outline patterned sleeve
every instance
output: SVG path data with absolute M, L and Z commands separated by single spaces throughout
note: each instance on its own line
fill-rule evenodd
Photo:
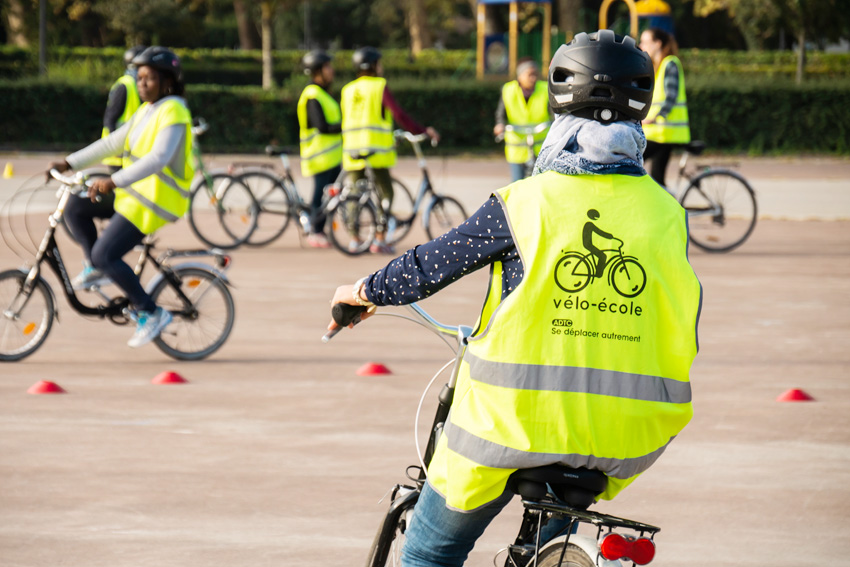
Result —
M 496 197 L 491 197 L 478 211 L 457 227 L 435 239 L 409 250 L 366 279 L 364 289 L 369 300 L 378 305 L 402 305 L 412 303 L 428 297 L 464 276 L 497 261 L 513 260 L 514 270 L 506 270 L 505 278 L 516 281 L 522 277 L 520 264 L 516 273 L 519 257 L 503 210 Z

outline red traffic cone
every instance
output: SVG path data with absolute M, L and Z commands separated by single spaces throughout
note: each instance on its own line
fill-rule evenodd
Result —
M 382 375 L 388 374 L 392 374 L 388 367 L 380 363 L 370 362 L 365 364 L 358 369 L 356 373 L 359 376 Z
M 810 401 L 814 401 L 814 398 L 809 395 L 801 389 L 790 389 L 779 396 L 777 399 L 778 402 L 789 402 Z
M 51 394 L 66 393 L 66 391 L 58 385 L 52 382 L 43 380 L 38 382 L 30 387 L 26 392 L 30 394 Z
M 166 384 L 178 384 L 187 383 L 188 381 L 181 376 L 175 372 L 171 371 L 164 371 L 152 379 L 152 383 L 161 385 Z

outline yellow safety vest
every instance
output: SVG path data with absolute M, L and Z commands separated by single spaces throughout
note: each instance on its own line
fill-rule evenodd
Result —
M 151 234 L 161 227 L 180 218 L 188 210 L 191 182 L 195 172 L 191 152 L 193 138 L 191 130 L 192 117 L 184 102 L 175 96 L 161 102 L 144 125 L 140 133 L 136 132 L 138 124 L 147 113 L 151 103 L 144 103 L 133 117 L 131 127 L 125 142 L 122 167 L 127 167 L 151 151 L 157 134 L 162 130 L 175 124 L 183 124 L 186 130 L 181 167 L 173 169 L 167 166 L 157 173 L 134 183 L 129 187 L 115 189 L 115 211 L 131 222 L 144 234 Z
M 138 93 L 135 79 L 130 75 L 124 74 L 111 86 L 110 93 L 119 85 L 125 86 L 126 95 L 124 111 L 116 123 L 116 129 L 127 122 L 141 105 L 141 102 Z M 122 159 L 119 157 L 109 157 L 102 161 L 103 164 L 111 166 L 122 166 Z M 102 138 L 106 137 L 111 133 L 105 126 L 102 130 Z
M 297 112 L 300 130 L 300 143 L 301 171 L 303 176 L 308 177 L 328 170 L 340 164 L 342 159 L 342 134 L 323 134 L 316 128 L 308 128 L 307 102 L 315 98 L 320 104 L 326 120 L 328 124 L 339 124 L 341 120 L 341 112 L 340 105 L 320 85 L 312 84 L 304 88 L 297 105 Z
M 515 80 L 505 84 L 502 89 L 502 97 L 504 102 L 508 124 L 515 126 L 535 126 L 541 123 L 549 121 L 547 81 L 537 81 L 534 91 L 526 103 L 519 83 Z M 528 147 L 526 141 L 526 136 L 511 132 L 505 132 L 505 153 L 508 163 L 525 163 L 528 158 Z M 534 150 L 537 156 L 549 129 L 534 136 L 535 143 Z
M 550 171 L 498 190 L 524 269 L 523 281 L 502 301 L 502 265 L 496 261 L 492 270 L 489 294 L 462 363 L 450 415 L 428 472 L 429 481 L 453 509 L 470 512 L 501 496 L 513 470 L 557 463 L 600 470 L 609 476 L 608 488 L 599 498 L 611 499 L 655 461 L 692 416 L 689 370 L 697 351 L 696 331 L 701 301 L 701 287 L 687 259 L 686 211 L 648 176 L 599 175 L 567 176 Z M 611 239 L 604 276 L 590 280 L 596 263 L 586 247 L 588 223 L 624 242 L 622 259 Z M 600 217 L 592 222 L 587 213 L 594 208 Z
M 683 70 L 680 60 L 675 56 L 671 55 L 663 59 L 656 74 L 652 103 L 647 117 L 648 121 L 655 119 L 656 123 L 642 125 L 647 140 L 659 143 L 676 144 L 687 144 L 691 139 Z M 668 64 L 674 64 L 678 67 L 679 79 L 679 84 L 676 102 L 666 118 L 657 116 L 666 99 L 664 84 L 664 75 Z
M 390 168 L 396 164 L 396 155 L 393 134 L 393 124 L 390 111 L 382 109 L 382 101 L 386 80 L 378 77 L 363 76 L 347 84 L 341 91 L 343 158 L 342 162 L 344 170 L 349 171 L 361 170 L 365 168 L 363 160 L 350 158 L 350 153 L 376 152 L 367 160 L 372 168 Z

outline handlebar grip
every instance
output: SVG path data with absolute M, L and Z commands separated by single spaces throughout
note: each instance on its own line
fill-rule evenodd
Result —
M 335 323 L 336 323 L 342 327 L 346 327 L 352 323 L 356 324 L 360 322 L 360 316 L 366 311 L 366 307 L 360 306 L 355 306 L 342 303 L 338 303 L 332 306 L 332 317 Z

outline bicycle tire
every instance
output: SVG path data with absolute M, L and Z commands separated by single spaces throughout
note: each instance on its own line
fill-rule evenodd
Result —
M 377 231 L 377 215 L 374 203 L 369 199 L 352 195 L 338 201 L 337 205 L 328 212 L 328 220 L 326 227 L 329 239 L 335 248 L 344 254 L 351 256 L 360 255 L 368 251 L 375 238 Z
M 245 169 L 236 176 L 238 180 L 248 187 L 254 197 L 258 210 L 257 224 L 255 229 L 246 241 L 248 245 L 257 247 L 267 245 L 279 238 L 288 228 L 294 210 L 294 206 L 289 190 L 295 191 L 294 186 L 288 190 L 285 186 L 289 181 L 270 171 L 259 169 Z
M 748 182 L 739 174 L 733 171 L 718 169 L 710 169 L 693 178 L 681 196 L 680 203 L 688 212 L 689 240 L 700 248 L 708 252 L 728 252 L 741 245 L 753 232 L 757 219 L 757 205 L 754 192 Z
M 22 301 L 21 292 L 28 273 L 20 270 L 8 270 L 0 273 L 0 361 L 18 361 L 30 355 L 40 348 L 46 339 L 51 329 L 55 315 L 55 305 L 52 292 L 44 279 L 40 276 L 36 280 L 30 296 Z M 10 315 L 15 312 L 14 318 Z
M 559 260 L 555 267 L 554 274 L 555 281 L 559 288 L 568 293 L 577 293 L 586 287 L 590 282 L 594 272 L 592 267 L 581 253 L 574 252 L 568 252 L 562 257 Z M 569 274 L 570 278 L 579 278 L 578 280 L 570 281 L 558 274 L 562 272 L 562 264 L 565 264 L 563 269 L 569 269 Z M 576 267 L 582 264 L 586 267 L 586 274 L 575 274 Z
M 610 270 L 610 281 L 612 286 L 621 297 L 631 298 L 635 297 L 641 293 L 645 287 L 646 283 L 646 273 L 643 267 L 639 264 L 637 260 L 631 257 L 626 257 L 615 260 Z M 625 274 L 626 280 L 624 281 L 620 274 Z M 632 270 L 628 269 L 631 264 Z
M 156 304 L 171 312 L 174 319 L 154 341 L 158 348 L 171 357 L 180 360 L 199 360 L 207 357 L 219 349 L 229 337 L 233 327 L 235 316 L 235 310 L 233 298 L 226 284 L 220 277 L 210 270 L 194 267 L 182 267 L 178 266 L 173 269 L 174 274 L 181 282 L 181 289 L 193 304 L 187 306 L 177 294 L 168 280 L 164 278 L 155 286 L 150 295 Z
M 258 216 L 258 206 L 250 189 L 241 181 L 226 172 L 218 172 L 199 177 L 192 189 L 187 217 L 191 230 L 200 241 L 210 247 L 226 250 L 236 248 L 246 242 L 256 228 Z
M 433 239 L 443 234 L 449 230 L 457 226 L 468 218 L 464 208 L 458 200 L 452 197 L 443 195 L 437 195 L 430 204 L 424 216 L 424 226 L 429 239 Z
M 378 530 L 370 548 L 368 559 L 365 567 L 401 567 L 401 550 L 404 544 L 406 530 L 415 505 L 419 496 L 418 490 L 401 496 L 393 501 Z
M 390 245 L 396 244 L 406 237 L 410 231 L 416 214 L 414 207 L 415 203 L 410 191 L 402 182 L 395 178 L 391 178 L 394 194 L 390 213 L 387 220 L 386 242 Z
M 565 551 L 563 544 L 558 544 L 545 547 L 541 549 L 536 562 L 537 567 L 596 567 L 595 559 L 588 556 L 583 549 L 574 544 L 568 543 Z M 563 549 L 563 559 L 560 558 Z

